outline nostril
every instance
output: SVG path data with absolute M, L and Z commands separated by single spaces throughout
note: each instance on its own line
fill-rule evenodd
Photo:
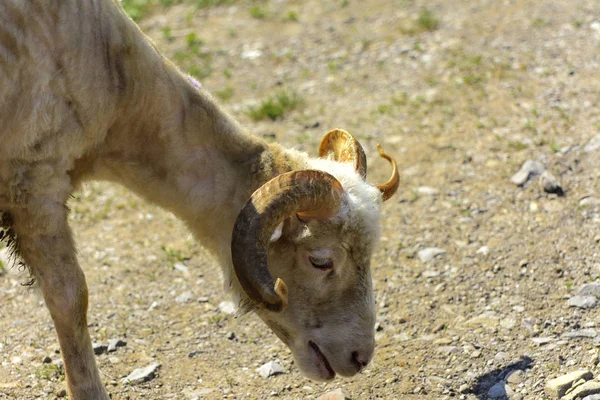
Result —
M 352 360 L 354 364 L 358 367 L 359 372 L 363 370 L 368 364 L 368 361 L 363 359 L 359 356 L 359 353 L 355 351 L 355 352 L 352 353 Z

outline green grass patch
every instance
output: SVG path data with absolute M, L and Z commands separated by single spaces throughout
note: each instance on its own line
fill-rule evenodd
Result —
M 182 0 L 122 0 L 121 3 L 125 11 L 133 20 L 138 21 L 153 11 L 157 9 L 171 6 L 175 4 L 181 3 Z
M 261 102 L 259 106 L 249 108 L 248 114 L 252 119 L 256 121 L 265 119 L 276 120 L 283 117 L 288 112 L 297 108 L 304 103 L 303 98 L 298 94 L 294 92 L 282 91 Z
M 418 28 L 422 31 L 429 31 L 429 32 L 437 30 L 439 27 L 440 23 L 438 18 L 436 18 L 432 11 L 427 8 L 423 8 L 420 13 L 417 19 L 416 23 Z
M 235 3 L 239 0 L 196 0 L 196 6 L 199 8 L 205 8 L 217 6 L 230 5 Z
M 196 7 L 200 9 L 204 8 L 228 5 L 238 2 L 240 0 L 122 0 L 121 3 L 125 11 L 130 17 L 136 21 L 139 21 L 151 13 L 161 9 L 185 2 L 196 5 Z
M 223 89 L 215 91 L 215 95 L 224 101 L 230 100 L 233 96 L 235 92 L 233 88 L 231 86 L 227 86 Z
M 55 380 L 59 380 L 61 381 L 65 379 L 65 375 L 64 370 L 60 365 L 56 364 L 43 364 L 36 369 L 34 373 L 38 378 L 43 379 L 50 381 Z
M 261 7 L 257 5 L 250 7 L 250 14 L 253 18 L 260 19 L 265 19 L 267 16 L 267 12 Z

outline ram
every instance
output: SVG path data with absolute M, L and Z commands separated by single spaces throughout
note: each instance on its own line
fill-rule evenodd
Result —
M 254 311 L 291 350 L 300 369 L 309 377 L 325 381 L 337 375 L 350 376 L 364 368 L 373 356 L 375 312 L 369 261 L 378 238 L 380 205 L 398 189 L 398 174 L 395 161 L 380 149 L 380 155 L 392 163 L 393 174 L 388 182 L 375 187 L 366 182 L 366 158 L 360 144 L 347 132 L 335 129 L 323 137 L 317 158 L 267 142 L 247 132 L 222 110 L 199 84 L 165 60 L 114 0 L 0 0 L 0 207 L 5 237 L 40 289 L 55 326 L 62 353 L 71 399 L 109 399 L 95 364 L 87 323 L 88 291 L 67 220 L 69 195 L 85 180 L 104 180 L 122 184 L 146 199 L 174 213 L 185 222 L 197 240 L 217 258 L 224 272 L 225 285 L 243 310 Z

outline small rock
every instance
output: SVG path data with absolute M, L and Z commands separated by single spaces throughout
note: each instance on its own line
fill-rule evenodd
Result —
M 587 396 L 582 399 L 584 400 L 600 400 L 600 394 L 594 394 Z
M 568 339 L 592 338 L 595 338 L 598 334 L 594 329 L 588 328 L 590 329 L 583 329 L 575 331 L 564 333 L 562 336 Z
M 67 391 L 64 389 L 60 390 L 56 393 L 56 395 L 58 398 L 63 398 L 67 396 Z
M 195 350 L 188 353 L 188 358 L 193 358 L 203 353 L 203 351 L 199 350 Z
M 562 400 L 573 400 L 577 398 L 582 398 L 589 395 L 600 394 L 600 382 L 594 381 L 587 381 L 573 390 L 572 392 L 562 398 Z
M 578 387 L 582 385 L 587 381 L 583 379 L 581 379 L 573 383 L 573 385 L 569 388 L 565 394 L 566 395 L 570 394 L 572 392 Z
M 107 350 L 109 352 L 115 352 L 117 349 L 117 347 L 123 347 L 127 345 L 128 344 L 124 341 L 120 339 L 110 339 L 108 343 Z
M 488 247 L 486 246 L 482 246 L 475 252 L 478 254 L 480 254 L 484 256 L 488 256 L 490 251 Z
M 22 359 L 20 357 L 16 356 L 11 359 L 11 363 L 14 365 L 22 365 L 23 363 Z
M 135 384 L 149 381 L 155 378 L 155 374 L 162 365 L 158 363 L 154 363 L 146 367 L 136 369 L 125 378 L 123 379 L 123 383 L 128 383 Z
M 516 326 L 517 322 L 514 318 L 512 318 L 508 317 L 510 318 L 505 318 L 500 321 L 500 326 L 506 329 L 511 329 Z
M 584 150 L 586 152 L 592 152 L 597 150 L 600 149 L 600 135 L 596 135 L 585 145 Z
M 446 251 L 440 248 L 426 248 L 419 251 L 418 254 L 419 259 L 424 263 L 432 261 L 434 258 L 441 255 L 446 254 Z
M 209 302 L 209 298 L 207 297 L 200 297 L 196 300 L 200 303 L 205 303 Z
M 579 202 L 579 206 L 584 207 L 588 206 L 592 207 L 600 205 L 600 199 L 597 198 L 592 196 L 586 196 L 582 198 L 581 198 Z
M 510 372 L 509 373 L 505 379 L 507 383 L 516 384 L 523 382 L 525 373 L 523 370 L 514 370 Z
M 435 350 L 439 353 L 446 354 L 458 353 L 459 349 L 457 346 L 441 346 Z
M 224 301 L 218 304 L 218 306 L 220 311 L 226 314 L 233 314 L 236 312 L 236 308 L 233 302 L 231 301 Z
M 183 272 L 184 274 L 189 272 L 189 270 L 187 266 L 186 266 L 182 263 L 175 263 L 173 266 L 174 269 L 178 271 Z
M 250 60 L 258 58 L 262 55 L 262 52 L 259 50 L 248 50 L 241 53 L 241 58 L 244 59 L 250 59 Z
M 522 268 L 528 266 L 529 262 L 529 260 L 527 259 L 521 259 L 518 263 L 519 268 Z
M 488 390 L 488 396 L 494 399 L 499 398 L 501 398 L 509 396 L 513 393 L 512 389 L 504 382 L 498 382 Z
M 106 353 L 108 346 L 104 344 L 98 343 L 94 343 L 93 346 L 93 350 L 95 355 L 100 355 Z
M 539 345 L 542 345 L 547 344 L 553 341 L 554 339 L 550 337 L 538 337 L 530 339 L 533 341 L 533 342 Z
M 426 270 L 422 272 L 422 276 L 426 278 L 435 278 L 440 276 L 442 274 L 438 271 L 432 270 Z
M 193 296 L 192 292 L 188 292 L 185 292 L 180 295 L 176 297 L 175 301 L 178 303 L 185 303 L 189 302 L 192 298 Z
M 474 350 L 472 353 L 471 351 L 470 358 L 479 358 L 481 355 L 482 354 L 480 350 Z
M 48 356 L 45 356 L 42 361 L 43 364 L 48 364 L 52 363 L 52 358 Z
M 236 337 L 235 332 L 231 332 L 233 331 L 226 333 L 226 338 L 229 340 L 234 340 Z
M 317 400 L 344 400 L 347 398 L 342 389 L 336 389 L 336 390 L 328 392 L 318 397 Z
M 563 189 L 560 185 L 556 177 L 546 170 L 540 177 L 539 182 L 540 186 L 543 191 L 547 193 L 556 194 L 563 197 L 564 193 Z
M 578 370 L 562 376 L 558 377 L 547 382 L 544 389 L 545 393 L 552 399 L 558 399 L 562 397 L 566 392 L 573 384 L 575 382 L 581 379 L 589 380 L 593 377 L 592 373 L 588 370 Z
M 568 305 L 571 307 L 576 307 L 586 309 L 592 308 L 596 306 L 597 305 L 597 301 L 596 297 L 592 296 L 583 296 L 578 295 L 571 297 L 568 301 Z
M 532 160 L 527 160 L 522 166 L 520 170 L 516 174 L 511 177 L 511 182 L 519 186 L 523 186 L 527 181 L 536 176 L 542 175 L 544 173 L 545 169 L 544 165 L 541 162 Z
M 279 363 L 272 361 L 266 363 L 259 368 L 258 367 L 257 371 L 263 378 L 267 378 L 271 376 L 284 373 L 284 369 L 283 368 Z
M 502 362 L 507 360 L 507 354 L 504 352 L 498 352 L 494 357 L 495 360 L 499 362 Z
M 582 286 L 579 290 L 577 294 L 580 296 L 593 296 L 597 298 L 600 297 L 600 283 L 596 282 L 586 284 Z
M 430 196 L 434 196 L 438 195 L 439 191 L 439 190 L 436 189 L 431 187 L 424 186 L 420 186 L 417 190 L 418 194 L 423 195 Z

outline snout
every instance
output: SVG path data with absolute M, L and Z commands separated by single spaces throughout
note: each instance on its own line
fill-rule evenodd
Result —
M 350 346 L 346 343 L 342 346 L 333 345 L 323 342 L 309 340 L 306 344 L 303 349 L 295 354 L 300 369 L 311 379 L 322 381 L 327 381 L 332 379 L 338 374 L 345 377 L 351 377 L 363 370 L 369 363 L 373 357 L 374 351 L 374 340 L 367 341 L 367 344 Z
M 340 375 L 346 377 L 350 377 L 362 371 L 369 364 L 373 357 L 374 351 L 374 341 L 371 341 L 368 345 L 356 346 L 354 350 L 350 349 L 345 351 L 338 357 L 334 355 L 333 368 Z

